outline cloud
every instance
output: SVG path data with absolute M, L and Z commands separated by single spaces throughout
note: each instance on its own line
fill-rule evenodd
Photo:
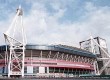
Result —
M 109 37 L 110 27 L 110 15 L 109 17 L 110 11 L 110 7 L 106 6 L 97 6 L 92 3 L 94 2 L 86 2 L 82 7 L 85 13 L 81 16 L 79 17 L 80 21 L 70 22 L 69 20 L 66 22 L 61 23 L 60 20 L 68 10 L 67 9 L 69 8 L 67 8 L 70 3 L 68 4 L 67 2 L 63 2 L 63 5 L 62 3 L 58 1 L 54 3 L 52 2 L 50 2 L 50 6 L 54 11 L 52 12 L 47 9 L 46 4 L 48 3 L 40 1 L 42 2 L 40 2 L 34 3 L 36 2 L 32 2 L 31 1 L 32 5 L 28 13 L 25 12 L 26 16 L 24 16 L 24 24 L 26 32 L 27 38 L 28 43 L 41 44 L 63 44 L 72 46 L 76 46 L 79 47 L 78 41 L 79 42 L 89 38 L 90 33 L 92 33 L 93 37 L 99 36 L 106 39 L 109 47 L 110 49 L 110 41 Z M 3 22 L 0 23 L 1 26 L 8 22 L 8 24 L 11 19 L 10 20 Z M 3 30 L 0 30 L 2 32 L 4 32 L 4 28 Z M 71 13 L 67 15 L 70 15 L 74 13 Z M 7 26 L 5 29 L 6 30 Z M 28 1 L 27 3 L 29 3 Z M 72 15 L 71 17 L 73 17 Z M 12 18 L 11 16 L 10 18 Z M 71 0 L 70 1 L 71 3 Z M 51 14 L 53 15 L 50 15 Z M 2 41 L 1 42 L 2 44 Z
M 58 32 L 59 30 L 57 29 L 61 29 L 58 27 L 60 27 L 58 21 L 59 18 L 62 17 L 65 10 L 61 9 L 57 9 L 57 11 L 54 15 L 50 16 L 49 15 L 49 14 L 46 10 L 44 6 L 45 5 L 37 4 L 39 3 L 33 5 L 30 13 L 29 16 L 24 19 L 25 23 L 26 29 L 28 33 L 27 36 L 28 36 L 29 44 L 30 43 L 35 42 L 33 43 L 40 44 L 49 44 L 60 41 L 61 42 L 60 38 L 61 38 L 60 34 Z M 31 41 L 30 39 L 29 41 L 30 37 L 31 36 L 31 37 Z M 35 34 L 34 36 L 33 33 L 34 34 Z M 32 37 L 31 34 L 32 36 L 33 35 L 33 36 Z M 33 40 L 35 41 L 32 41 Z

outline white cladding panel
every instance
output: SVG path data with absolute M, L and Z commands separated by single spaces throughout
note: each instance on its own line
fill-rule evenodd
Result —
M 27 66 L 27 73 L 33 73 L 33 66 Z
M 39 67 L 39 73 L 45 73 L 45 67 Z
M 106 48 L 107 48 L 106 41 L 102 39 L 99 40 L 100 42 L 101 47 Z
M 4 73 L 8 73 L 8 69 L 5 65 L 4 69 Z

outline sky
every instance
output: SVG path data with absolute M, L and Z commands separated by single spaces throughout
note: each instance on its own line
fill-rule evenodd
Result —
M 7 31 L 16 13 L 16 9 L 17 9 L 19 5 L 21 5 L 23 10 L 23 26 L 25 27 L 25 31 L 27 40 L 27 43 L 38 44 L 52 44 L 56 45 L 57 44 L 61 44 L 66 45 L 79 47 L 79 42 L 90 38 L 90 34 L 92 34 L 93 37 L 97 37 L 98 36 L 102 38 L 106 39 L 107 45 L 110 50 L 110 0 L 0 0 L 0 44 L 5 44 L 3 33 Z

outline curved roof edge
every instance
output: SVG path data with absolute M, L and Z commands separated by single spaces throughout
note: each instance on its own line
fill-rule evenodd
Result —
M 85 50 L 83 50 L 79 48 L 69 46 L 63 45 L 39 45 L 27 44 L 26 47 L 26 49 L 31 49 L 44 50 L 49 50 L 58 51 L 65 52 L 78 55 L 90 57 L 96 58 L 96 55 L 91 52 L 89 52 Z
M 28 49 L 41 50 L 50 50 L 55 51 L 64 52 L 72 54 L 84 56 L 89 57 L 96 58 L 96 55 L 92 53 L 85 50 L 83 50 L 79 48 L 74 47 L 65 45 L 41 45 L 31 44 L 27 44 L 26 47 L 27 51 Z M 5 51 L 6 49 L 6 45 L 1 45 L 0 47 L 0 51 Z

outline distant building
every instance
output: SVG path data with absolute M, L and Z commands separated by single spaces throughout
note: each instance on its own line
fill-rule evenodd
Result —
M 80 44 L 80 48 L 92 52 L 92 49 L 94 53 L 97 56 L 97 58 L 108 58 L 108 56 L 105 53 L 106 52 L 107 54 L 110 54 L 108 53 L 108 48 L 107 48 L 106 40 L 99 37 L 96 37 L 94 39 L 95 42 L 91 42 L 91 39 L 85 40 L 85 41 L 82 41 L 79 43 Z M 98 60 L 98 68 L 99 68 L 99 71 L 107 63 L 108 60 L 105 60 L 103 59 L 103 60 Z M 107 66 L 106 69 L 103 72 L 102 74 L 110 74 L 110 67 L 109 67 L 110 65 Z M 97 46 L 100 45 L 101 47 Z M 102 49 L 104 49 L 104 51 Z M 96 44 L 96 43 L 98 43 Z M 99 44 L 97 45 L 97 44 Z M 104 51 L 106 51 L 104 52 Z M 95 42 L 96 42 L 96 43 Z

